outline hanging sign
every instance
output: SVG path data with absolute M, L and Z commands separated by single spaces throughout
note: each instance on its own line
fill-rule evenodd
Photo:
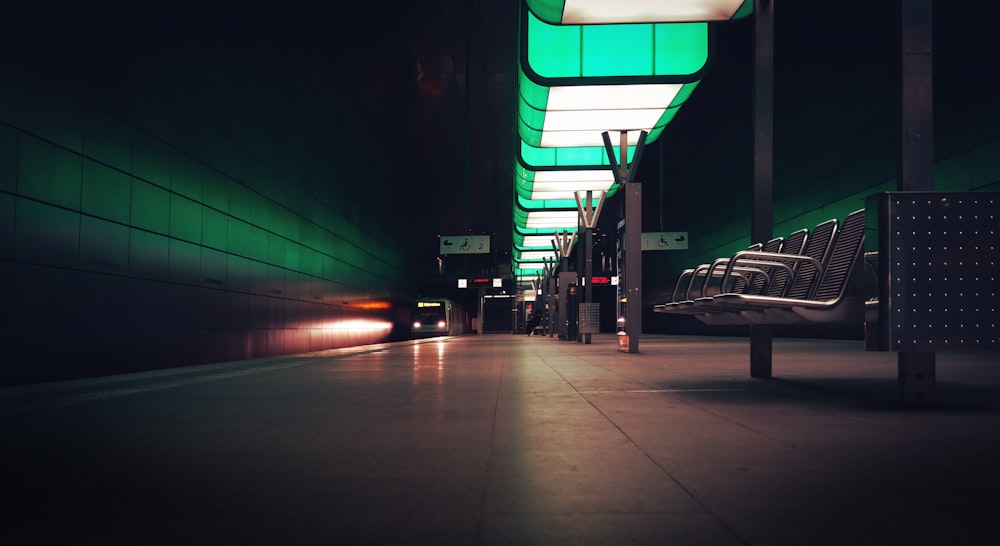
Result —
M 641 238 L 641 250 L 684 250 L 688 249 L 688 232 L 643 232 Z
M 471 254 L 490 253 L 490 235 L 484 235 L 476 236 L 472 235 L 461 235 L 457 236 L 440 236 L 440 254 Z

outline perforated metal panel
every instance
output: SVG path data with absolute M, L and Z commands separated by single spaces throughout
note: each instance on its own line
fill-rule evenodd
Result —
M 970 349 L 1000 349 L 1000 194 L 991 192 L 895 192 L 874 196 L 869 201 L 869 212 L 873 205 L 878 207 L 877 224 L 877 236 L 868 239 L 878 241 L 878 301 L 869 303 L 868 320 L 877 320 L 878 348 L 884 350 L 917 351 L 936 351 Z
M 584 334 L 591 334 L 600 333 L 600 303 L 595 302 L 579 303 L 579 333 Z

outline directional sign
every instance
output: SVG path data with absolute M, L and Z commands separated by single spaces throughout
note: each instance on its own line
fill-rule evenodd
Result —
M 650 250 L 684 250 L 688 249 L 688 232 L 650 232 L 641 234 L 641 248 L 643 251 Z
M 440 254 L 471 254 L 490 253 L 490 235 L 484 235 L 478 236 L 470 235 L 461 235 L 457 236 L 440 236 Z

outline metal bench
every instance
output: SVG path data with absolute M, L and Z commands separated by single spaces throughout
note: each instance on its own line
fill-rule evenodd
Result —
M 702 264 L 697 267 L 683 270 L 678 277 L 673 290 L 671 299 L 669 303 L 692 300 L 696 291 L 704 291 L 708 278 L 706 274 L 707 269 L 713 264 Z M 763 246 L 761 242 L 749 246 L 747 250 L 761 250 Z
M 850 213 L 841 225 L 835 218 L 818 225 L 807 242 L 805 252 L 800 255 L 749 252 L 739 259 L 733 259 L 727 265 L 727 271 L 738 266 L 770 267 L 794 276 L 784 295 L 730 293 L 698 298 L 688 303 L 664 306 L 662 312 L 678 312 L 688 314 L 707 324 L 788 324 L 822 322 L 861 322 L 863 318 L 863 301 L 844 297 L 849 281 L 864 248 L 864 209 Z
M 731 268 L 742 267 L 755 267 L 770 271 L 772 279 L 763 294 L 740 294 L 746 296 L 783 297 L 807 296 L 810 283 L 816 278 L 817 266 L 823 262 L 828 255 L 839 226 L 838 219 L 832 219 L 818 224 L 811 232 L 803 229 L 790 234 L 781 253 L 766 253 L 758 251 L 742 251 L 729 260 L 723 273 L 723 278 Z M 712 296 L 706 296 L 654 306 L 654 312 L 696 315 L 703 323 L 718 324 L 743 323 L 747 322 L 737 317 L 716 316 L 708 317 L 704 315 L 715 310 L 705 307 L 706 302 L 718 297 L 723 302 L 727 296 L 738 294 L 733 291 Z

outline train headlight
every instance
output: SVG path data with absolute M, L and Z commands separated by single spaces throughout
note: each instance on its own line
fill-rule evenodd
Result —
M 438 328 L 444 328 L 446 327 L 446 323 L 444 320 L 440 320 L 437 324 Z
M 419 328 L 422 326 L 421 322 L 417 321 L 416 320 L 413 324 L 413 328 Z

